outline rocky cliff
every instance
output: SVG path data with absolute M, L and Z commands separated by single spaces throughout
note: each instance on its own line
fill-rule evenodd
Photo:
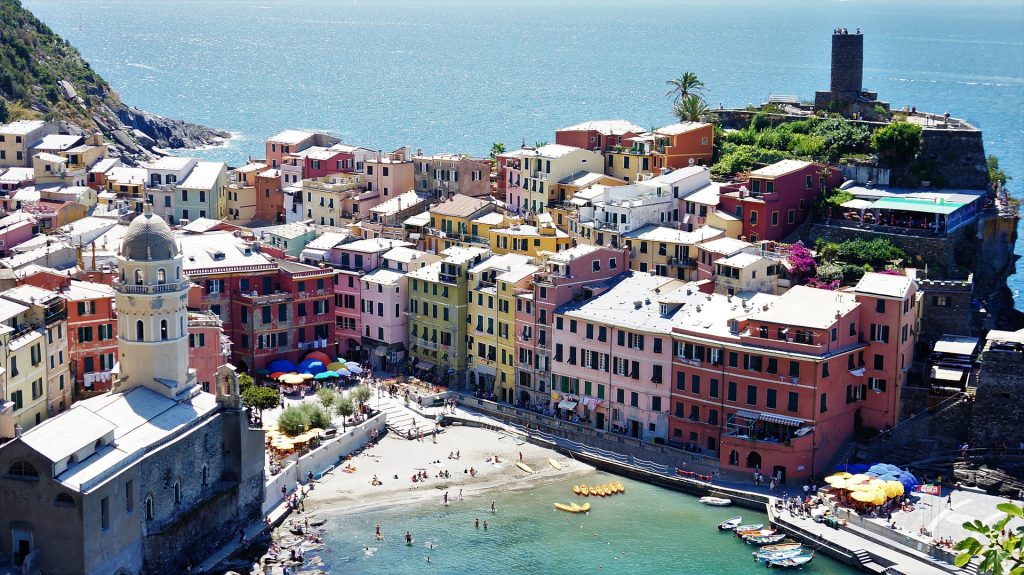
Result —
M 126 159 L 144 159 L 152 155 L 154 148 L 191 148 L 215 143 L 230 136 L 225 132 L 151 114 L 124 104 L 118 95 L 90 66 L 73 46 L 56 34 L 21 5 L 19 0 L 0 0 L 0 122 L 26 118 L 39 118 L 63 123 L 69 132 L 84 131 L 101 131 Z

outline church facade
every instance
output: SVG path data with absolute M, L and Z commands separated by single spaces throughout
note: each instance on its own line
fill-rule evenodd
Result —
M 264 433 L 250 428 L 239 396 L 237 375 L 230 365 L 219 367 L 210 393 L 202 391 L 188 362 L 187 295 L 190 283 L 183 273 L 180 250 L 168 225 L 148 208 L 129 225 L 119 253 L 119 277 L 114 283 L 118 316 L 118 358 L 112 391 L 74 404 L 70 410 L 35 427 L 0 447 L 0 564 L 28 565 L 28 571 L 55 574 L 153 575 L 182 573 L 188 561 L 198 562 L 239 533 L 240 529 L 260 520 L 264 491 Z

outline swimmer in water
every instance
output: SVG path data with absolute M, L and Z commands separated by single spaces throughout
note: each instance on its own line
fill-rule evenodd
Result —
M 407 545 L 412 545 L 413 541 L 412 535 L 408 530 L 405 535 L 405 540 Z
M 479 518 L 476 518 L 475 521 L 475 528 L 479 529 L 480 525 L 480 523 Z
M 378 540 L 383 540 L 384 537 L 383 537 L 380 524 L 376 524 L 375 529 L 375 538 Z

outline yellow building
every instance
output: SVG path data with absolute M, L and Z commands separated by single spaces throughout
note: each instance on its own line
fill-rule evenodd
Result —
M 44 354 L 45 330 L 41 325 L 31 323 L 32 315 L 30 307 L 12 301 L 0 298 L 0 340 L 6 352 L 0 356 L 6 393 L 5 403 L 0 404 L 0 437 L 15 437 L 14 429 L 17 425 L 22 431 L 27 430 L 47 418 L 47 396 L 46 392 L 47 370 Z
M 516 296 L 531 290 L 534 275 L 541 267 L 530 263 L 509 264 L 508 270 L 496 277 L 498 333 L 497 341 L 498 347 L 498 359 L 496 379 L 497 395 L 501 401 L 515 402 L 515 368 L 517 359 L 515 349 L 517 335 L 515 332 Z
M 538 226 L 522 224 L 514 224 L 507 228 L 493 229 L 489 231 L 489 243 L 495 254 L 515 253 L 535 257 L 541 252 L 559 252 L 572 246 L 572 238 L 565 232 L 559 229 L 547 217 L 545 222 L 538 222 Z
M 492 256 L 469 269 L 468 315 L 469 321 L 467 344 L 468 362 L 468 383 L 471 389 L 502 395 L 502 401 L 508 400 L 514 386 L 514 333 L 515 327 L 513 299 L 514 291 L 509 292 L 508 283 L 514 284 L 527 274 L 526 269 L 532 267 L 528 256 L 507 253 Z M 504 283 L 506 289 L 499 295 L 499 283 Z M 501 282 L 497 279 L 506 274 L 513 274 Z
M 520 182 L 521 190 L 511 192 L 512 206 L 524 212 L 539 213 L 546 211 L 552 202 L 562 201 L 558 193 L 559 182 L 580 172 L 595 171 L 602 165 L 602 157 L 599 152 L 558 144 L 548 144 L 535 149 L 525 149 L 522 153 L 522 159 L 519 177 L 514 179 Z
M 141 213 L 143 204 L 147 201 L 143 192 L 147 179 L 147 170 L 143 168 L 135 168 L 123 166 L 116 166 L 107 171 L 104 176 L 106 189 L 116 194 L 118 198 L 127 201 L 131 210 Z
M 361 215 L 359 207 L 361 196 L 366 193 L 362 176 L 358 174 L 338 174 L 312 179 L 302 180 L 302 200 L 306 219 L 310 219 L 319 225 L 337 226 L 348 223 L 357 218 L 361 219 L 370 217 L 368 209 Z
M 450 247 L 472 242 L 470 236 L 488 237 L 481 234 L 482 226 L 501 225 L 496 217 L 483 220 L 479 218 L 498 211 L 498 204 L 488 199 L 476 198 L 459 194 L 434 206 L 429 210 L 430 220 L 425 245 L 427 250 L 437 253 Z M 475 225 L 472 220 L 478 220 Z
M 256 175 L 266 169 L 266 164 L 254 162 L 237 168 L 230 173 L 229 182 L 225 187 L 227 218 L 233 223 L 241 225 L 255 220 L 257 203 Z
M 631 250 L 630 268 L 636 271 L 647 272 L 657 275 L 690 281 L 697 280 L 697 244 L 709 240 L 725 236 L 722 230 L 708 226 L 703 226 L 691 232 L 652 224 L 621 235 L 626 247 Z

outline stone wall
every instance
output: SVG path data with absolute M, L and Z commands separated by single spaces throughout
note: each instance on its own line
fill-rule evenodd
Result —
M 857 239 L 870 240 L 881 237 L 887 239 L 911 256 L 920 255 L 928 263 L 932 265 L 938 264 L 947 270 L 958 264 L 955 249 L 957 242 L 972 235 L 975 227 L 971 225 L 964 226 L 954 231 L 950 237 L 936 236 L 925 236 L 878 232 L 870 228 L 839 227 L 818 223 L 812 226 L 809 235 L 812 244 L 820 238 L 836 243 Z
M 970 425 L 969 442 L 972 447 L 991 447 L 1004 440 L 1009 446 L 1017 446 L 1019 441 L 1024 441 L 1024 428 L 1021 424 L 1021 399 L 1024 395 L 1024 353 L 1012 351 L 994 351 L 987 347 L 983 354 L 974 403 L 974 415 L 971 419 Z
M 964 280 L 940 280 L 918 279 L 919 287 L 923 294 L 921 330 L 918 340 L 927 343 L 928 348 L 944 334 L 957 335 L 978 336 L 978 330 L 973 317 L 974 312 L 972 304 L 974 283 L 973 285 L 973 275 Z
M 937 187 L 968 189 L 987 189 L 989 182 L 982 134 L 981 130 L 965 129 L 949 129 L 927 128 L 922 131 L 922 145 L 918 158 L 920 162 L 930 165 L 931 177 L 931 185 Z

